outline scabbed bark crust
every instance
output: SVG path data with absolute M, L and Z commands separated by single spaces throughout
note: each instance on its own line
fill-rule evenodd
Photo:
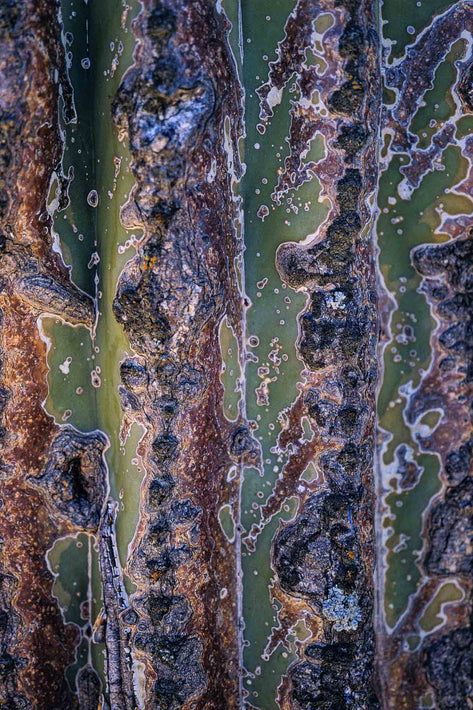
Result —
M 106 486 L 101 465 L 86 473 L 82 465 L 85 460 L 100 462 L 104 444 L 101 437 L 76 436 L 75 429 L 63 434 L 41 406 L 47 395 L 46 345 L 40 338 L 37 320 L 43 311 L 59 315 L 68 322 L 92 325 L 94 303 L 76 290 L 59 255 L 54 250 L 47 201 L 52 173 L 56 171 L 60 183 L 62 149 L 58 127 L 59 91 L 61 86 L 65 121 L 71 120 L 74 114 L 58 18 L 59 4 L 54 0 L 3 1 L 0 8 L 0 70 L 2 85 L 0 100 L 0 245 L 2 378 L 0 397 L 2 416 L 1 440 L 2 446 L 0 528 L 2 551 L 0 582 L 0 636 L 1 640 L 0 705 L 11 708 L 75 708 L 78 700 L 70 690 L 63 672 L 73 662 L 78 638 L 76 627 L 65 624 L 52 592 L 53 578 L 46 563 L 46 553 L 59 536 L 95 529 Z
M 333 12 L 335 20 L 327 55 L 334 68 L 318 89 L 329 113 L 320 129 L 328 140 L 327 155 L 318 172 L 323 188 L 333 204 L 329 218 L 322 226 L 315 241 L 307 246 L 283 244 L 277 252 L 277 266 L 284 281 L 293 288 L 305 290 L 309 294 L 308 309 L 301 315 L 298 348 L 307 370 L 307 381 L 314 383 L 305 392 L 305 410 L 323 442 L 316 462 L 321 474 L 322 488 L 308 498 L 295 522 L 282 526 L 273 543 L 273 563 L 285 594 L 305 599 L 321 620 L 319 637 L 301 650 L 301 660 L 290 669 L 290 686 L 285 684 L 280 703 L 283 708 L 342 707 L 373 709 L 379 707 L 374 676 L 373 588 L 374 528 L 373 434 L 375 399 L 377 320 L 373 234 L 373 215 L 368 203 L 376 188 L 376 144 L 379 128 L 380 90 L 377 37 L 373 2 L 358 0 L 320 3 L 320 9 Z M 296 22 L 286 25 L 287 39 L 275 65 L 281 82 L 295 55 L 290 49 L 301 45 L 299 34 L 310 32 L 310 23 Z M 310 121 L 299 115 L 297 129 L 291 136 L 291 155 L 297 156 L 305 144 Z M 299 2 L 295 14 L 310 14 L 312 3 Z M 277 189 L 284 190 L 284 172 Z
M 443 410 L 442 421 L 431 435 L 418 438 L 423 450 L 438 452 L 442 465 L 441 474 L 444 487 L 431 504 L 424 518 L 424 534 L 425 544 L 420 564 L 426 577 L 408 611 L 386 645 L 385 658 L 390 660 L 383 673 L 386 706 L 390 708 L 404 707 L 409 709 L 417 707 L 416 695 L 433 691 L 438 707 L 451 709 L 465 706 L 473 692 L 472 637 L 472 598 L 471 575 L 473 568 L 471 549 L 473 539 L 471 406 L 472 396 L 472 346 L 470 309 L 473 263 L 473 230 L 469 229 L 466 233 L 444 244 L 420 246 L 412 252 L 412 264 L 423 277 L 422 289 L 440 326 L 431 340 L 433 361 L 428 375 L 411 399 L 407 413 L 408 422 L 412 423 L 434 406 Z M 407 652 L 405 638 L 418 632 L 418 619 L 442 584 L 454 580 L 464 593 L 462 600 L 446 607 L 444 623 L 424 638 L 414 651 Z
M 422 695 L 432 697 L 437 708 L 468 707 L 473 693 L 473 670 L 471 662 L 472 594 L 471 572 L 473 568 L 471 549 L 473 536 L 471 495 L 472 491 L 472 349 L 473 345 L 471 316 L 473 257 L 473 234 L 470 215 L 456 215 L 445 218 L 442 230 L 451 237 L 445 244 L 426 244 L 411 250 L 411 263 L 423 279 L 419 290 L 424 294 L 437 325 L 430 338 L 431 364 L 420 385 L 412 395 L 406 408 L 407 423 L 412 425 L 431 409 L 442 410 L 441 418 L 431 433 L 418 436 L 420 450 L 439 456 L 442 490 L 430 503 L 423 516 L 423 549 L 418 564 L 423 577 L 405 613 L 391 632 L 380 634 L 378 663 L 385 708 L 415 710 Z M 424 92 L 431 86 L 437 69 L 456 40 L 473 29 L 473 9 L 470 2 L 460 1 L 434 18 L 431 25 L 418 38 L 401 62 L 385 68 L 386 86 L 396 90 L 396 99 L 392 107 L 385 107 L 384 124 L 393 132 L 392 148 L 394 152 L 409 153 L 409 161 L 403 168 L 405 198 L 419 185 L 423 177 L 449 144 L 456 145 L 469 163 L 467 175 L 454 189 L 460 194 L 471 196 L 473 183 L 473 137 L 458 140 L 453 123 L 440 126 L 429 148 L 423 151 L 416 147 L 411 125 Z M 419 618 L 445 582 L 454 582 L 463 595 L 461 599 L 444 606 L 442 625 L 427 633 L 420 633 Z M 471 52 L 464 62 L 457 62 L 458 80 L 452 87 L 462 114 L 471 113 Z M 413 485 L 420 471 L 405 471 L 401 453 L 400 472 L 408 474 L 402 485 Z M 408 642 L 417 639 L 415 649 Z
M 141 225 L 145 234 L 135 256 L 126 266 L 119 281 L 114 306 L 116 316 L 123 325 L 136 354 L 121 364 L 123 406 L 128 417 L 142 423 L 147 431 L 142 446 L 147 470 L 139 524 L 127 570 L 138 589 L 130 602 L 135 613 L 132 642 L 146 669 L 145 707 L 150 708 L 180 708 L 239 707 L 239 669 L 236 554 L 219 525 L 218 510 L 223 503 L 231 503 L 238 514 L 238 478 L 228 483 L 226 475 L 231 463 L 258 456 L 251 436 L 241 438 L 242 419 L 233 426 L 224 418 L 218 326 L 225 315 L 241 338 L 242 304 L 234 265 L 238 250 L 234 227 L 235 209 L 230 181 L 240 175 L 237 141 L 241 133 L 241 94 L 228 44 L 226 22 L 209 0 L 145 2 L 135 28 L 139 42 L 133 67 L 125 77 L 114 104 L 114 118 L 122 134 L 128 136 L 136 185 L 122 216 L 125 225 Z M 243 439 L 243 448 L 234 443 Z

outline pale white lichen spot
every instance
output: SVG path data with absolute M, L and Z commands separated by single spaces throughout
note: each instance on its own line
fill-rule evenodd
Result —
M 212 159 L 209 171 L 207 177 L 207 181 L 208 183 L 212 183 L 215 179 L 217 172 L 217 163 L 215 159 Z
M 265 205 L 261 205 L 259 209 L 258 208 L 257 217 L 260 218 L 263 223 L 265 219 L 269 214 L 269 208 Z
M 96 370 L 92 370 L 91 375 L 91 383 L 94 388 L 99 388 L 101 385 L 101 379 L 98 374 Z
M 229 470 L 227 474 L 227 482 L 234 480 L 237 475 L 237 468 L 234 466 L 232 466 Z
M 59 364 L 59 370 L 64 374 L 69 374 L 70 369 L 70 365 L 72 361 L 72 357 L 67 357 L 63 363 Z
M 99 199 L 97 190 L 93 189 L 88 193 L 87 200 L 88 205 L 95 208 L 98 205 Z
M 233 510 L 230 504 L 224 504 L 220 509 L 218 513 L 219 523 L 222 530 L 228 542 L 233 543 L 235 539 L 235 521 L 233 515 Z
M 99 252 L 93 252 L 89 261 L 88 266 L 89 269 L 93 268 L 96 265 L 100 262 L 100 257 L 98 253 Z
M 270 108 L 271 109 L 280 104 L 282 100 L 283 93 L 283 89 L 279 89 L 275 87 L 272 87 L 267 96 L 267 102 Z

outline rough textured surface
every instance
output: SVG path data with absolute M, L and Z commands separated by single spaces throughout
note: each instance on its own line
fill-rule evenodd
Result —
M 473 569 L 473 560 L 471 554 L 473 539 L 473 506 L 472 495 L 473 483 L 469 478 L 446 492 L 444 500 L 435 504 L 430 515 L 429 524 L 429 541 L 424 560 L 425 569 L 430 574 L 445 576 L 449 574 L 470 575 Z
M 79 706 L 80 710 L 98 710 L 101 694 L 101 686 L 100 681 L 96 672 L 92 667 L 88 665 L 81 669 L 77 677 L 78 697 Z
M 122 397 L 128 416 L 146 425 L 145 444 L 147 471 L 140 524 L 127 570 L 138 589 L 131 602 L 137 616 L 132 641 L 139 657 L 147 666 L 146 708 L 237 707 L 239 675 L 235 550 L 227 541 L 217 519 L 220 505 L 237 501 L 238 481 L 226 482 L 226 473 L 233 458 L 241 459 L 249 444 L 240 423 L 233 430 L 223 415 L 218 338 L 218 327 L 224 315 L 241 333 L 241 307 L 234 264 L 237 248 L 233 224 L 231 171 L 240 172 L 237 143 L 241 128 L 240 92 L 228 46 L 226 21 L 209 2 L 145 2 L 136 30 L 139 40 L 134 66 L 125 77 L 114 104 L 114 117 L 120 131 L 129 138 L 136 186 L 123 213 L 124 224 L 142 224 L 145 236 L 136 256 L 126 265 L 119 281 L 114 306 L 116 316 L 123 325 L 138 356 L 121 363 Z M 224 150 L 225 120 L 228 124 L 231 157 Z
M 439 320 L 440 326 L 433 341 L 434 364 L 429 375 L 411 400 L 408 415 L 412 422 L 426 409 L 436 406 L 443 409 L 442 421 L 431 436 L 420 440 L 425 449 L 439 452 L 442 463 L 442 478 L 446 486 L 441 495 L 433 501 L 425 520 L 426 543 L 422 562 L 423 568 L 432 580 L 444 581 L 450 579 L 461 580 L 465 595 L 463 600 L 451 613 L 446 624 L 429 639 L 424 652 L 419 654 L 418 669 L 426 667 L 427 682 L 433 686 L 438 706 L 448 708 L 460 705 L 471 695 L 472 674 L 467 647 L 472 632 L 461 625 L 471 623 L 471 585 L 473 528 L 472 521 L 471 438 L 472 356 L 470 300 L 473 281 L 472 230 L 445 244 L 419 247 L 412 254 L 414 266 L 424 277 L 423 288 L 433 311 Z M 450 679 L 453 675 L 457 680 L 453 685 Z M 425 667 L 422 659 L 427 659 Z
M 416 434 L 420 451 L 439 455 L 442 490 L 429 504 L 423 516 L 423 548 L 419 566 L 422 578 L 405 614 L 391 634 L 379 637 L 379 675 L 383 688 L 384 703 L 387 708 L 417 708 L 419 696 L 431 693 L 436 707 L 457 707 L 471 703 L 471 668 L 467 660 L 472 608 L 471 583 L 471 451 L 472 351 L 471 328 L 472 248 L 471 215 L 444 215 L 436 232 L 448 235 L 449 241 L 442 244 L 426 244 L 411 250 L 411 263 L 421 279 L 419 291 L 423 293 L 437 325 L 430 336 L 431 362 L 419 385 L 409 398 L 405 413 L 408 425 L 413 427 L 430 410 L 440 410 L 442 415 L 432 432 Z M 384 107 L 384 124 L 392 136 L 390 147 L 394 154 L 407 152 L 409 156 L 399 171 L 405 176 L 398 191 L 407 201 L 427 173 L 433 170 L 447 147 L 456 143 L 468 165 L 466 177 L 460 179 L 454 190 L 461 195 L 471 195 L 473 147 L 470 136 L 460 142 L 455 129 L 455 120 L 471 111 L 471 57 L 454 63 L 458 72 L 452 92 L 458 108 L 455 116 L 436 125 L 428 149 L 418 149 L 413 123 L 422 96 L 432 87 L 437 68 L 463 31 L 471 31 L 473 16 L 471 2 L 462 1 L 452 4 L 422 32 L 399 62 L 385 68 L 386 84 L 397 90 L 394 104 Z M 446 607 L 440 626 L 424 637 L 419 638 L 419 618 L 445 582 L 455 582 L 462 591 L 462 599 Z M 405 457 L 406 451 L 397 450 L 402 489 L 414 487 L 422 473 Z M 412 649 L 408 640 L 416 639 Z M 459 680 L 452 685 L 453 676 Z
M 101 522 L 98 539 L 99 561 L 102 585 L 103 610 L 102 614 L 105 624 L 106 670 L 107 695 L 111 708 L 118 710 L 134 710 L 137 706 L 133 675 L 133 657 L 129 642 L 131 630 L 127 622 L 129 617 L 128 603 L 122 580 L 122 575 L 114 536 L 115 528 L 116 506 L 113 502 L 109 501 L 106 506 Z
M 366 200 L 376 187 L 375 149 L 379 125 L 379 84 L 377 78 L 377 38 L 374 26 L 374 8 L 370 2 L 320 2 L 320 9 L 334 11 L 336 19 L 323 50 L 328 67 L 322 80 L 314 79 L 329 116 L 313 120 L 310 109 L 294 111 L 290 140 L 291 157 L 281 172 L 275 194 L 280 196 L 303 172 L 295 171 L 308 137 L 314 129 L 322 131 L 328 142 L 327 157 L 313 168 L 332 204 L 330 215 L 310 245 L 284 244 L 278 249 L 276 261 L 281 278 L 290 287 L 308 292 L 308 309 L 301 314 L 298 350 L 305 365 L 308 384 L 303 401 L 303 412 L 309 415 L 318 443 L 315 462 L 321 475 L 321 491 L 309 496 L 294 523 L 283 526 L 273 542 L 273 562 L 282 588 L 290 597 L 277 598 L 290 606 L 292 596 L 305 598 L 321 620 L 318 642 L 304 648 L 305 659 L 291 668 L 292 699 L 283 695 L 281 707 L 374 708 L 379 706 L 374 684 L 374 647 L 372 565 L 374 552 L 372 451 L 376 370 L 376 305 L 371 214 Z M 297 47 L 306 45 L 310 14 L 317 11 L 314 4 L 301 1 L 286 27 L 286 36 L 270 74 L 277 88 L 292 74 L 298 56 Z M 310 98 L 311 82 L 300 68 L 300 88 Z M 337 649 L 345 649 L 338 665 L 330 660 L 337 656 Z M 263 119 L 265 112 L 265 91 L 261 93 Z
M 35 479 L 44 471 L 57 427 L 41 406 L 46 394 L 46 347 L 39 334 L 36 320 L 48 301 L 54 313 L 68 302 L 61 317 L 91 324 L 93 316 L 92 303 L 74 290 L 67 271 L 58 254 L 54 252 L 47 201 L 52 172 L 60 168 L 61 146 L 57 120 L 60 88 L 65 102 L 65 118 L 72 119 L 73 113 L 57 14 L 57 2 L 24 1 L 20 3 L 7 0 L 0 7 L 0 72 L 3 78 L 0 98 L 0 173 L 1 294 L 2 322 L 1 332 L 2 366 L 1 405 L 3 418 L 0 534 L 2 542 L 1 641 L 3 671 L 0 678 L 0 701 L 3 706 L 13 708 L 76 707 L 64 675 L 65 667 L 73 661 L 77 634 L 74 626 L 65 624 L 52 593 L 53 579 L 46 563 L 46 553 L 57 537 L 76 531 L 76 523 L 51 511 L 56 508 L 49 487 L 37 487 Z M 69 490 L 71 505 L 76 491 Z
M 56 315 L 62 317 L 70 324 L 82 324 L 92 328 L 95 317 L 93 301 L 85 294 L 73 288 L 59 283 L 50 277 L 42 275 L 29 275 L 16 280 L 15 287 L 17 294 L 40 313 Z
M 473 660 L 472 656 L 473 638 L 471 627 L 455 629 L 429 644 L 425 653 L 425 662 L 427 669 L 427 678 L 435 690 L 438 706 L 447 710 L 462 707 L 469 707 L 473 693 Z
M 103 454 L 107 441 L 101 433 L 82 434 L 71 427 L 59 427 L 42 405 L 47 396 L 46 345 L 40 335 L 38 317 L 54 315 L 71 325 L 94 326 L 96 313 L 93 301 L 75 287 L 53 241 L 51 209 L 48 201 L 54 173 L 58 183 L 56 197 L 61 207 L 67 206 L 67 180 L 62 174 L 62 146 L 58 120 L 59 106 L 67 123 L 75 117 L 60 31 L 58 2 L 4 2 L 0 10 L 0 34 L 2 89 L 0 96 L 1 170 L 0 228 L 1 235 L 2 381 L 0 398 L 2 410 L 2 504 L 0 508 L 0 534 L 2 542 L 2 607 L 1 644 L 5 671 L 0 678 L 0 703 L 8 708 L 98 707 L 102 684 L 90 667 L 77 678 L 78 695 L 74 695 L 64 673 L 73 662 L 80 637 L 76 626 L 65 621 L 53 592 L 54 579 L 47 562 L 47 553 L 58 539 L 83 531 L 94 532 L 98 530 L 108 490 L 108 479 Z M 107 675 L 115 671 L 111 645 L 107 643 Z M 130 702 L 115 707 L 135 707 Z
M 236 262 L 243 248 L 234 226 L 239 204 L 232 189 L 242 174 L 238 141 L 243 135 L 242 94 L 228 41 L 228 22 L 212 0 L 145 0 L 135 30 L 139 42 L 133 67 L 127 72 L 113 104 L 113 119 L 122 138 L 130 142 L 135 183 L 122 213 L 123 224 L 144 234 L 119 280 L 112 308 L 132 347 L 120 366 L 123 432 L 135 421 L 146 431 L 138 449 L 147 468 L 140 500 L 140 518 L 125 571 L 137 589 L 127 598 L 115 537 L 116 504 L 110 500 L 105 454 L 105 436 L 59 426 L 42 408 L 47 395 L 46 345 L 40 337 L 37 320 L 49 314 L 69 324 L 94 329 L 95 303 L 73 285 L 52 240 L 48 194 L 56 171 L 58 204 L 67 205 L 67 180 L 61 173 L 61 138 L 56 116 L 61 104 L 65 122 L 75 119 L 55 0 L 4 0 L 0 9 L 0 304 L 1 308 L 0 461 L 0 705 L 10 708 L 147 708 L 238 708 L 241 704 L 240 487 L 242 467 L 259 465 L 260 447 L 241 411 L 232 423 L 224 415 L 219 328 L 225 318 L 244 353 L 244 308 Z M 438 327 L 431 337 L 432 366 L 406 407 L 406 423 L 413 427 L 424 413 L 440 407 L 444 415 L 431 434 L 418 433 L 420 450 L 439 454 L 443 486 L 424 517 L 425 546 L 418 562 L 425 576 L 401 622 L 377 652 L 382 694 L 375 679 L 373 469 L 377 312 L 371 205 L 377 182 L 377 143 L 380 120 L 379 44 L 373 0 L 297 0 L 258 96 L 262 130 L 273 116 L 273 98 L 293 83 L 287 156 L 278 170 L 272 197 L 276 205 L 316 174 L 330 213 L 311 241 L 281 244 L 275 262 L 285 286 L 308 295 L 305 310 L 300 314 L 297 352 L 304 367 L 299 396 L 285 412 L 288 421 L 276 443 L 288 454 L 284 472 L 261 509 L 262 516 L 243 540 L 248 550 L 284 501 L 297 494 L 300 505 L 293 521 L 280 524 L 271 546 L 271 564 L 278 578 L 269 592 L 282 611 L 270 643 L 285 642 L 300 618 L 306 618 L 310 634 L 294 644 L 296 658 L 277 690 L 281 710 L 417 708 L 411 690 L 431 691 L 438 707 L 457 708 L 472 704 L 472 435 L 473 330 L 472 325 L 473 235 L 465 215 L 443 220 L 449 243 L 417 247 L 410 257 Z M 463 30 L 473 30 L 472 3 L 461 0 L 443 14 L 414 42 L 406 58 L 386 67 L 386 79 L 397 98 L 382 113 L 393 153 L 409 152 L 401 190 L 407 198 L 456 137 L 451 122 L 439 128 L 427 150 L 418 149 L 409 127 L 443 57 Z M 74 660 L 79 640 L 77 629 L 60 614 L 46 555 L 58 539 L 81 532 L 95 535 L 104 606 L 95 628 L 96 641 L 105 643 L 105 701 L 98 673 L 87 663 L 76 677 L 77 695 L 73 694 L 63 673 Z M 454 579 L 463 595 L 454 610 L 447 609 L 442 628 L 409 647 L 421 614 L 443 583 Z M 458 111 L 473 112 L 471 57 L 459 66 L 454 90 Z M 320 42 L 325 69 L 305 61 L 317 15 L 329 12 L 334 20 Z M 395 461 L 402 491 L 414 488 L 423 472 L 400 446 Z M 458 193 L 472 194 L 473 139 L 466 138 L 461 146 L 471 168 Z M 315 135 L 324 135 L 327 153 L 317 164 L 305 159 Z M 218 515 L 228 505 L 238 524 L 230 542 Z M 312 487 L 298 484 L 309 461 L 317 471 Z M 302 440 L 302 420 L 309 421 L 313 438 Z M 315 109 L 315 91 L 324 110 Z
M 103 454 L 106 441 L 101 433 L 82 434 L 71 428 L 63 428 L 51 444 L 50 455 L 43 474 L 35 481 L 37 485 L 45 488 L 48 492 L 48 501 L 52 507 L 53 515 L 59 515 L 79 528 L 96 531 L 99 524 L 107 489 L 107 480 Z

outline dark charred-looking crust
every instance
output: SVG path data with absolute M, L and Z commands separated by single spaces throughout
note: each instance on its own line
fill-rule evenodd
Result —
M 309 496 L 295 522 L 282 527 L 273 543 L 273 564 L 285 593 L 306 599 L 323 624 L 320 639 L 304 649 L 305 658 L 291 668 L 292 697 L 287 706 L 302 708 L 322 707 L 379 708 L 374 679 L 373 578 L 374 533 L 373 528 L 373 433 L 376 369 L 377 311 L 374 270 L 372 219 L 367 198 L 376 188 L 376 144 L 379 127 L 379 82 L 377 62 L 378 45 L 373 3 L 356 0 L 352 2 L 321 3 L 321 9 L 335 11 L 341 31 L 333 55 L 341 77 L 329 92 L 321 81 L 319 90 L 330 116 L 320 128 L 328 137 L 327 169 L 323 163 L 314 167 L 326 193 L 333 197 L 332 211 L 311 245 L 283 244 L 277 251 L 277 268 L 288 287 L 306 290 L 310 297 L 307 310 L 300 316 L 299 354 L 318 385 L 305 390 L 304 407 L 323 445 L 316 461 L 323 478 L 322 490 Z M 299 46 L 306 24 L 286 24 L 286 54 L 280 53 L 275 74 L 283 75 L 291 60 L 290 41 Z M 291 133 L 291 154 L 298 155 L 297 133 Z M 302 13 L 307 4 L 300 1 L 294 14 Z M 284 173 L 279 179 L 279 190 L 284 184 Z
M 261 449 L 241 414 L 233 424 L 224 417 L 218 330 L 225 317 L 242 344 L 244 303 L 235 264 L 243 251 L 234 226 L 238 209 L 231 183 L 242 176 L 238 143 L 243 134 L 242 91 L 229 47 L 227 19 L 210 0 L 144 0 L 135 28 L 139 46 L 113 104 L 113 119 L 122 138 L 129 140 L 135 184 L 121 216 L 126 227 L 143 227 L 143 238 L 119 279 L 112 310 L 128 336 L 133 353 L 120 364 L 120 393 L 126 425 L 134 420 L 146 430 L 138 451 L 146 466 L 138 524 L 126 570 L 137 591 L 127 600 L 115 538 L 116 505 L 107 499 L 106 438 L 96 431 L 87 435 L 57 424 L 42 408 L 47 396 L 46 346 L 39 334 L 38 319 L 47 313 L 72 325 L 93 326 L 97 315 L 93 300 L 75 287 L 53 244 L 52 219 L 47 203 L 53 172 L 57 175 L 59 207 L 67 206 L 67 179 L 62 173 L 58 111 L 68 123 L 75 117 L 60 30 L 58 0 L 4 0 L 0 4 L 0 430 L 0 705 L 7 708 L 101 708 L 101 681 L 91 665 L 80 669 L 73 694 L 64 673 L 73 662 L 80 638 L 76 628 L 62 619 L 46 554 L 58 539 L 84 531 L 96 535 L 104 609 L 95 634 L 106 646 L 105 681 L 111 708 L 131 710 L 138 706 L 135 659 L 144 664 L 144 707 L 154 709 L 238 708 L 241 700 L 238 552 L 218 523 L 221 505 L 230 505 L 238 521 L 240 475 L 229 481 L 229 467 L 257 466 Z M 315 441 L 297 449 L 263 514 L 270 516 L 300 477 L 299 465 L 314 461 L 318 477 L 315 490 L 306 488 L 297 517 L 277 530 L 270 556 L 277 578 L 271 590 L 282 606 L 310 609 L 311 639 L 297 644 L 298 657 L 278 687 L 278 701 L 283 709 L 414 707 L 410 689 L 430 690 L 439 708 L 464 708 L 473 695 L 472 545 L 473 232 L 459 219 L 451 242 L 415 248 L 411 257 L 438 328 L 431 334 L 432 365 L 405 409 L 409 425 L 435 406 L 444 414 L 431 436 L 419 436 L 420 449 L 439 454 L 443 487 L 424 516 L 425 545 L 419 564 L 425 577 L 404 619 L 384 643 L 378 666 L 390 695 L 381 702 L 374 676 L 373 581 L 373 467 L 377 316 L 371 201 L 376 188 L 380 97 L 379 45 L 373 0 L 297 0 L 264 85 L 257 90 L 262 122 L 272 120 L 271 89 L 282 91 L 295 76 L 302 101 L 291 100 L 289 150 L 274 187 L 274 203 L 316 174 L 332 208 L 311 244 L 285 243 L 278 250 L 275 264 L 286 286 L 307 293 L 307 306 L 299 319 L 298 354 L 305 367 L 305 379 L 278 444 L 289 446 L 304 416 L 309 418 Z M 418 150 L 409 126 L 439 64 L 461 32 L 473 30 L 472 2 L 459 0 L 434 21 L 400 60 L 386 67 L 386 83 L 397 99 L 382 112 L 392 152 L 411 154 L 401 170 L 409 191 L 455 138 L 453 125 L 441 127 L 427 150 Z M 454 578 L 464 594 L 438 631 L 426 635 L 412 653 L 404 644 L 426 604 L 445 581 Z M 314 22 L 321 11 L 335 18 L 325 37 L 326 74 L 304 64 Z M 460 65 L 454 92 L 464 113 L 473 112 L 472 56 Z M 415 486 L 422 472 L 399 446 L 396 463 L 402 490 Z M 328 154 L 318 163 L 304 162 L 307 147 L 318 132 L 324 135 Z M 326 110 L 322 117 L 308 107 L 316 89 Z M 472 137 L 464 139 L 464 154 L 473 157 Z
M 419 592 L 413 611 L 393 637 L 393 655 L 400 644 L 402 636 L 412 632 L 415 613 L 427 601 L 429 584 L 435 592 L 441 583 L 454 579 L 461 584 L 464 596 L 455 606 L 440 629 L 431 634 L 414 654 L 398 655 L 398 666 L 393 663 L 392 674 L 404 674 L 412 689 L 420 684 L 433 690 L 439 707 L 451 708 L 462 706 L 471 695 L 473 677 L 470 659 L 472 606 L 471 573 L 473 568 L 472 545 L 473 540 L 471 407 L 473 342 L 471 335 L 471 311 L 470 305 L 473 283 L 472 229 L 444 244 L 420 246 L 411 252 L 413 265 L 423 278 L 422 289 L 439 324 L 432 341 L 433 364 L 429 373 L 411 399 L 407 411 L 407 419 L 412 423 L 426 411 L 434 407 L 443 408 L 442 420 L 431 435 L 418 439 L 423 449 L 438 453 L 442 464 L 441 475 L 444 486 L 440 495 L 435 498 L 424 517 L 425 544 L 421 565 L 430 581 Z M 406 671 L 406 665 L 416 669 L 415 676 Z
M 411 263 L 422 278 L 419 290 L 424 294 L 437 325 L 430 335 L 431 363 L 420 384 L 410 397 L 405 413 L 408 424 L 413 425 L 429 410 L 441 410 L 442 416 L 430 434 L 417 434 L 420 450 L 439 457 L 442 489 L 429 505 L 423 516 L 423 551 L 418 563 L 423 577 L 410 601 L 409 608 L 394 630 L 381 641 L 384 662 L 380 659 L 379 666 L 387 708 L 417 707 L 419 697 L 427 693 L 433 695 L 436 706 L 449 708 L 468 704 L 471 693 L 471 667 L 467 660 L 472 612 L 471 565 L 472 516 L 471 493 L 472 354 L 473 350 L 471 311 L 473 263 L 471 217 L 456 215 L 445 220 L 440 230 L 450 235 L 450 241 L 440 244 L 425 244 L 411 251 Z M 459 1 L 435 18 L 408 50 L 401 61 L 385 68 L 386 84 L 397 90 L 395 103 L 385 107 L 385 125 L 392 135 L 390 147 L 394 153 L 408 153 L 411 159 L 402 166 L 404 199 L 417 187 L 448 145 L 459 145 L 453 120 L 439 126 L 427 149 L 416 149 L 417 136 L 410 129 L 422 95 L 432 86 L 436 68 L 464 31 L 471 31 L 473 18 L 471 2 Z M 461 598 L 447 607 L 442 625 L 420 639 L 413 651 L 407 642 L 419 633 L 419 620 L 424 610 L 445 582 L 455 583 L 461 590 Z M 455 63 L 459 79 L 452 88 L 462 113 L 471 113 L 471 55 L 464 61 Z M 401 488 L 413 487 L 422 472 L 405 458 L 406 451 L 399 447 L 397 454 Z M 462 154 L 470 163 L 468 177 L 455 188 L 462 194 L 471 195 L 471 162 L 473 147 L 469 136 L 461 145 Z M 455 686 L 449 681 L 455 676 Z
M 103 453 L 106 442 L 104 437 L 101 433 L 83 434 L 71 428 L 64 428 L 52 442 L 48 461 L 44 471 L 36 480 L 36 484 L 48 490 L 48 498 L 53 510 L 53 514 L 58 514 L 78 528 L 94 531 L 98 528 L 107 490 L 107 479 Z
M 218 508 L 224 503 L 237 504 L 238 479 L 228 484 L 225 474 L 232 462 L 252 455 L 254 443 L 243 421 L 232 428 L 223 415 L 218 338 L 218 327 L 225 314 L 240 338 L 242 309 L 234 263 L 239 250 L 234 230 L 235 211 L 230 172 L 241 176 L 237 144 L 242 131 L 241 93 L 227 41 L 227 21 L 210 2 L 145 1 L 135 29 L 139 42 L 134 66 L 126 75 L 114 102 L 113 115 L 119 131 L 129 139 L 136 185 L 122 215 L 125 224 L 142 224 L 145 236 L 136 256 L 127 264 L 120 278 L 113 309 L 138 355 L 121 363 L 122 399 L 126 415 L 143 423 L 148 431 L 142 446 L 147 469 L 141 518 L 127 570 L 138 589 L 131 601 L 136 616 L 131 640 L 139 658 L 147 664 L 146 708 L 237 707 L 239 692 L 238 628 L 236 590 L 236 556 L 218 524 Z M 227 130 L 232 157 L 223 149 Z
M 471 627 L 462 627 L 442 635 L 428 644 L 424 654 L 423 660 L 427 669 L 427 678 L 435 690 L 436 698 L 439 707 L 449 710 L 467 706 L 468 701 L 473 695 L 473 636 Z

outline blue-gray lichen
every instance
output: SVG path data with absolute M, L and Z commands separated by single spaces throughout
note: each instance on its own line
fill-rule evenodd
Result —
M 349 594 L 345 594 L 341 588 L 335 586 L 330 589 L 328 596 L 323 603 L 322 614 L 329 620 L 334 622 L 333 629 L 337 631 L 352 631 L 356 630 L 361 619 L 361 611 L 358 602 L 358 597 L 356 593 Z

